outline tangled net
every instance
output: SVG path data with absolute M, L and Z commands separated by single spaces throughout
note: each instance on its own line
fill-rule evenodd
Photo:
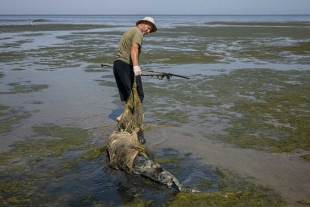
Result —
M 113 133 L 110 135 L 108 143 L 108 149 L 110 160 L 110 167 L 117 169 L 121 169 L 129 173 L 133 172 L 132 168 L 134 159 L 138 155 L 147 158 L 145 142 L 143 130 L 143 122 L 144 116 L 140 99 L 138 95 L 137 90 L 136 78 L 134 78 L 134 81 L 130 96 L 126 104 L 123 112 L 122 117 Z
M 166 185 L 170 188 L 174 185 L 180 191 L 198 192 L 196 190 L 182 186 L 178 180 L 170 173 L 164 169 L 157 163 L 153 160 L 149 149 L 144 144 L 145 142 L 143 130 L 143 122 L 144 116 L 140 100 L 137 91 L 136 78 L 134 78 L 134 84 L 129 98 L 127 102 L 121 119 L 113 133 L 110 136 L 107 144 L 110 161 L 110 166 L 111 168 L 123 170 L 130 174 L 134 173 L 142 175 Z

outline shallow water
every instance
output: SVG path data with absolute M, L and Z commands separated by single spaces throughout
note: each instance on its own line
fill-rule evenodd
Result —
M 152 200 L 155 206 L 161 205 L 174 198 L 177 192 L 143 178 L 110 169 L 104 152 L 98 159 L 83 161 L 76 161 L 81 153 L 88 149 L 104 144 L 115 126 L 115 118 L 123 111 L 111 69 L 99 67 L 101 62 L 111 64 L 122 32 L 136 21 L 137 16 L 68 16 L 9 16 L 2 19 L 0 29 L 1 56 L 0 61 L 0 106 L 10 107 L 0 111 L 1 125 L 9 125 L 12 130 L 0 131 L 1 153 L 14 148 L 12 144 L 34 138 L 33 126 L 58 125 L 62 127 L 75 127 L 89 130 L 91 138 L 78 149 L 71 146 L 59 157 L 32 154 L 27 154 L 23 157 L 15 157 L 6 165 L 1 165 L 1 181 L 26 178 L 39 180 L 27 185 L 34 194 L 29 195 L 22 193 L 22 197 L 31 199 L 26 205 L 37 204 L 47 199 L 46 205 L 77 206 L 115 206 L 140 201 Z M 189 80 L 173 77 L 170 82 L 147 76 L 143 77 L 146 99 L 144 103 L 145 121 L 152 128 L 146 131 L 147 145 L 153 149 L 157 157 L 168 158 L 175 156 L 184 158 L 177 163 L 163 163 L 164 168 L 173 173 L 180 181 L 193 187 L 203 180 L 207 185 L 198 186 L 205 192 L 219 192 L 224 179 L 216 173 L 217 164 L 206 164 L 205 152 L 191 142 L 197 139 L 202 141 L 202 147 L 210 142 L 225 144 L 225 135 L 237 133 L 229 130 L 237 119 L 247 115 L 244 111 L 232 111 L 233 104 L 248 100 L 253 101 L 265 98 L 271 90 L 278 91 L 289 83 L 294 86 L 301 82 L 304 88 L 309 87 L 309 45 L 310 35 L 309 16 L 158 16 L 157 21 L 161 27 L 158 32 L 145 37 L 141 59 L 142 68 L 188 76 Z M 305 188 L 310 184 L 304 181 L 309 163 L 293 159 L 300 168 L 300 174 L 290 176 L 300 178 L 286 186 L 297 199 L 286 198 L 290 204 L 302 200 L 310 200 Z M 30 172 L 25 173 L 24 178 L 18 170 L 9 176 L 10 169 L 17 166 L 25 166 Z M 306 102 L 301 102 L 296 110 L 303 110 L 306 116 L 309 112 Z M 289 153 L 295 157 L 308 153 L 307 148 Z M 230 183 L 228 189 L 246 191 L 247 187 L 240 187 Z M 272 138 L 280 140 L 283 132 L 271 131 Z M 31 158 L 43 156 L 43 161 L 30 165 Z M 14 199 L 9 202 L 7 193 L 1 202 L 6 205 L 13 204 Z M 28 25 L 29 19 L 45 19 L 36 23 L 32 27 Z M 48 140 L 54 137 L 42 135 L 34 140 Z M 278 191 L 282 189 L 275 184 L 281 180 L 270 184 Z M 279 82 L 269 78 L 275 74 L 279 78 Z M 282 200 L 276 194 L 272 194 L 277 201 Z M 254 72 L 245 72 L 249 69 L 258 71 L 256 76 Z M 310 97 L 305 91 L 301 96 Z M 42 86 L 38 90 L 34 90 L 34 86 Z M 179 143 L 178 138 L 188 141 Z M 26 112 L 31 116 L 19 115 Z M 259 133 L 250 130 L 250 134 Z M 15 85 L 28 89 L 23 90 Z M 178 147 L 174 148 L 174 141 Z M 260 145 L 253 145 L 255 149 Z M 301 71 L 306 71 L 302 76 Z

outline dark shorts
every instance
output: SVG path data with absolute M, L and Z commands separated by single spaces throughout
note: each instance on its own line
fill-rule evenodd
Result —
M 116 81 L 120 96 L 121 101 L 127 101 L 130 95 L 133 84 L 134 78 L 133 66 L 119 60 L 115 60 L 117 61 L 114 61 L 113 70 L 114 76 Z M 142 102 L 144 98 L 144 94 L 142 84 L 141 76 L 136 76 L 137 90 L 141 102 Z

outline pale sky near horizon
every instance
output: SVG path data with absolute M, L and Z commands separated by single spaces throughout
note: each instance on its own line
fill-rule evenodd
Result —
M 102 15 L 115 14 L 193 14 L 204 14 L 208 15 L 217 14 L 233 14 L 237 15 L 266 14 L 310 14 L 310 0 L 0 0 L 0 14 L 98 14 Z

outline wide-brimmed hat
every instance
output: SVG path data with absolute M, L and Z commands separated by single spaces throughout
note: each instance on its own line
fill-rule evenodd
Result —
M 151 23 L 152 25 L 153 26 L 151 31 L 150 32 L 150 33 L 155 32 L 157 31 L 157 27 L 156 27 L 154 19 L 151 17 L 145 17 L 145 18 L 136 22 L 136 25 L 139 25 L 140 23 L 145 21 Z

